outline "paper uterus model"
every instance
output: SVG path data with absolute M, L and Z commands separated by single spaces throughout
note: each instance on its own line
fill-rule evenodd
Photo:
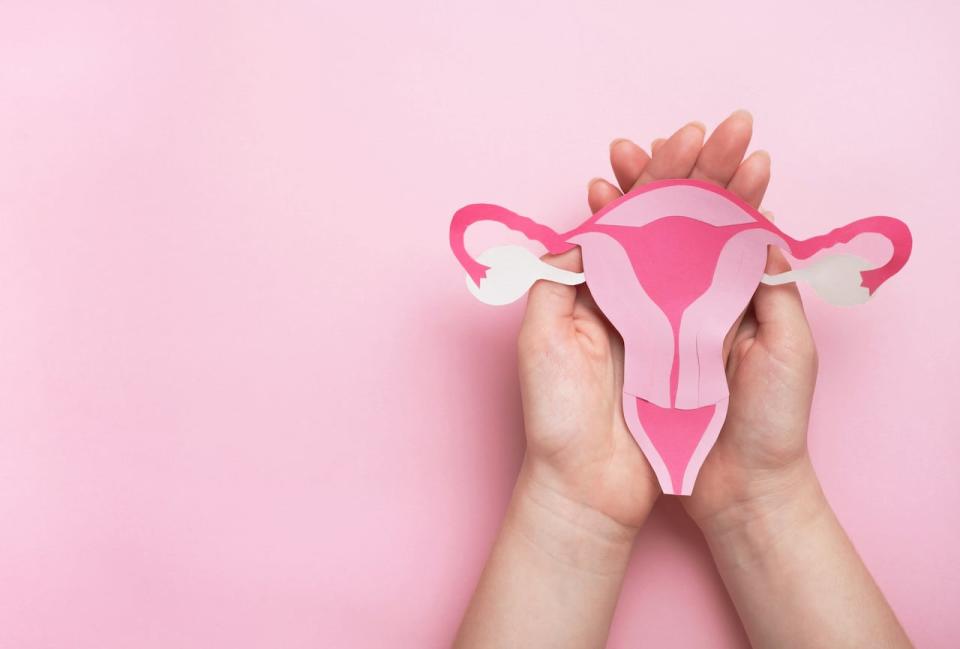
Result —
M 865 302 L 883 282 L 904 267 L 913 243 L 906 224 L 888 216 L 872 216 L 807 240 L 792 239 L 740 198 L 714 185 L 694 180 L 669 180 L 648 184 L 617 199 L 569 232 L 560 233 L 496 205 L 472 204 L 457 211 L 450 225 L 450 242 L 455 255 L 467 273 L 467 287 L 482 302 L 497 305 L 515 301 L 538 279 L 574 285 L 586 282 L 597 305 L 621 335 L 626 349 L 622 407 L 628 428 L 647 457 L 665 494 L 691 494 L 698 472 L 720 432 L 727 413 L 728 393 L 722 347 L 726 336 L 759 285 L 807 281 L 822 298 L 834 304 L 849 305 Z M 465 249 L 464 233 L 471 224 L 486 220 L 498 222 L 537 241 L 555 254 L 581 246 L 584 273 L 575 273 L 552 267 L 521 246 L 494 247 L 474 260 Z M 881 265 L 832 249 L 869 232 L 883 236 L 892 244 L 892 255 Z M 818 256 L 808 266 L 773 276 L 764 275 L 768 247 L 781 247 L 797 260 Z

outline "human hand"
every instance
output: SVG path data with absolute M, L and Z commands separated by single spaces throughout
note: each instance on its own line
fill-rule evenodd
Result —
M 519 342 L 521 383 L 528 447 L 524 470 L 529 482 L 599 512 L 627 528 L 637 528 L 646 517 L 660 491 L 654 474 L 625 424 L 622 408 L 623 341 L 598 310 L 585 286 L 576 288 L 540 281 L 531 289 Z M 743 159 L 751 135 L 752 118 L 741 110 L 723 122 L 704 145 L 704 127 L 696 123 L 687 124 L 667 140 L 654 142 L 652 160 L 640 147 L 626 140 L 616 140 L 611 146 L 611 162 L 621 189 L 598 178 L 590 183 L 588 201 L 594 212 L 635 186 L 661 179 L 690 177 L 709 180 L 728 187 L 753 205 L 758 205 L 769 180 L 769 158 L 761 151 Z M 579 248 L 562 255 L 544 257 L 548 262 L 574 272 L 582 272 Z
M 637 528 L 644 522 L 660 490 L 648 462 L 628 431 L 622 412 L 622 392 L 624 360 L 623 341 L 596 306 L 585 286 L 568 286 L 541 280 L 531 287 L 518 340 L 519 369 L 527 447 L 520 483 L 540 502 L 555 502 L 559 497 L 603 515 L 623 530 L 615 535 L 630 543 Z M 573 272 L 582 272 L 581 250 L 577 249 L 543 259 L 549 263 Z M 535 495 L 538 490 L 547 490 L 552 498 Z
M 730 395 L 728 414 L 718 440 L 701 468 L 693 494 L 682 501 L 689 514 L 705 531 L 725 529 L 763 515 L 767 509 L 779 508 L 783 497 L 797 496 L 799 486 L 806 492 L 818 492 L 806 448 L 806 432 L 817 369 L 816 351 L 795 284 L 759 287 L 747 309 L 726 338 L 724 349 Z M 769 158 L 758 152 L 747 158 L 739 168 L 718 163 L 698 171 L 701 161 L 689 171 L 689 177 L 708 180 L 729 189 L 757 208 L 769 181 Z M 742 152 L 750 142 L 750 116 L 736 112 L 718 128 L 712 139 L 725 130 L 725 139 Z M 616 175 L 628 187 L 644 157 L 635 147 L 624 146 L 620 155 L 611 157 Z M 772 275 L 790 269 L 780 250 L 770 249 L 766 272 Z M 614 196 L 615 188 L 595 183 L 591 188 L 591 202 L 599 202 L 595 195 Z M 707 145 L 699 157 L 710 159 Z
M 777 286 L 759 285 L 744 316 L 732 333 L 727 362 L 727 377 L 730 393 L 728 414 L 717 442 L 705 461 L 692 496 L 683 502 L 688 512 L 706 534 L 720 534 L 782 509 L 785 503 L 807 497 L 818 507 L 824 503 L 807 451 L 806 436 L 818 365 L 816 349 L 796 284 Z M 775 274 L 789 270 L 789 265 L 779 250 L 770 248 L 765 273 Z

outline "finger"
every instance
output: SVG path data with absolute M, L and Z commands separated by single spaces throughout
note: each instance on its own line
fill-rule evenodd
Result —
M 633 187 L 643 170 L 649 162 L 650 158 L 644 150 L 630 140 L 620 138 L 613 141 L 610 146 L 610 159 L 613 170 L 622 191 L 627 192 Z
M 622 195 L 619 189 L 607 181 L 601 178 L 593 178 L 588 185 L 588 203 L 592 212 L 597 212 L 608 203 L 618 198 Z
M 666 141 L 666 138 L 656 138 L 651 144 L 651 154 L 655 154 Z
M 751 114 L 744 110 L 737 110 L 721 122 L 707 140 L 700 152 L 690 177 L 694 179 L 706 180 L 725 187 L 731 180 L 738 168 L 748 147 L 752 134 L 753 119 Z
M 788 283 L 783 285 L 771 286 L 761 283 L 756 291 L 752 302 L 755 316 L 760 333 L 764 330 L 781 331 L 785 328 L 806 327 L 806 321 L 800 294 L 795 283 Z M 773 275 L 789 271 L 791 266 L 778 248 L 770 246 L 768 252 L 765 274 Z
M 658 150 L 646 167 L 635 185 L 642 185 L 656 180 L 674 178 L 687 178 L 692 170 L 703 143 L 705 128 L 700 122 L 691 122 L 674 133 Z
M 742 162 L 726 188 L 740 197 L 755 208 L 759 206 L 769 184 L 771 164 L 770 155 L 765 151 L 760 150 L 754 152 Z
M 535 324 L 543 322 L 550 322 L 571 316 L 575 307 L 578 287 L 565 285 L 545 280 L 537 280 L 529 290 L 525 320 Z M 546 255 L 542 257 L 543 261 L 556 267 L 574 272 L 583 272 L 582 259 L 579 246 L 559 255 Z

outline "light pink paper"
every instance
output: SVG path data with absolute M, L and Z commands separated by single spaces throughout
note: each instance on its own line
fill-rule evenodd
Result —
M 665 494 L 690 494 L 700 467 L 718 435 L 725 417 L 728 394 L 722 349 L 723 339 L 761 281 L 774 284 L 801 279 L 809 281 L 825 298 L 848 305 L 865 299 L 907 262 L 913 244 L 908 227 L 899 220 L 882 215 L 866 218 L 804 241 L 791 238 L 738 197 L 712 184 L 690 180 L 669 180 L 648 184 L 615 200 L 572 231 L 561 233 L 495 205 L 470 205 L 455 213 L 450 228 L 451 247 L 483 299 L 487 267 L 473 259 L 463 247 L 464 232 L 471 224 L 485 219 L 499 222 L 543 244 L 553 254 L 581 246 L 585 279 L 598 305 L 622 336 L 625 344 L 624 415 L 631 432 L 652 464 Z M 893 245 L 889 260 L 877 267 L 850 255 L 833 255 L 818 264 L 770 278 L 763 274 L 769 244 L 781 247 L 800 260 L 869 233 L 882 235 Z

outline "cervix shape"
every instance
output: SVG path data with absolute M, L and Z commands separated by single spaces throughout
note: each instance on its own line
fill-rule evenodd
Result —
M 654 469 L 664 493 L 690 495 L 698 472 L 726 420 L 728 394 L 722 349 L 724 338 L 760 283 L 777 284 L 806 280 L 824 300 L 848 306 L 866 301 L 880 285 L 905 265 L 913 245 L 908 227 L 899 220 L 885 216 L 867 217 L 822 235 L 803 240 L 792 239 L 737 196 L 711 184 L 690 180 L 671 180 L 648 184 L 621 197 L 569 232 L 560 233 L 496 205 L 476 204 L 457 210 L 450 227 L 451 247 L 468 275 L 467 286 L 478 299 L 489 304 L 505 304 L 518 299 L 538 278 L 568 284 L 587 283 L 597 304 L 623 338 L 625 349 L 623 411 L 628 427 Z M 553 254 L 581 246 L 584 273 L 571 273 L 548 265 L 520 246 L 492 248 L 475 260 L 464 249 L 464 233 L 471 224 L 484 220 L 497 221 L 543 244 Z M 841 252 L 822 255 L 809 266 L 771 277 L 764 274 L 768 245 L 780 246 L 801 260 L 870 232 L 890 240 L 893 253 L 885 263 L 873 268 L 868 261 Z

